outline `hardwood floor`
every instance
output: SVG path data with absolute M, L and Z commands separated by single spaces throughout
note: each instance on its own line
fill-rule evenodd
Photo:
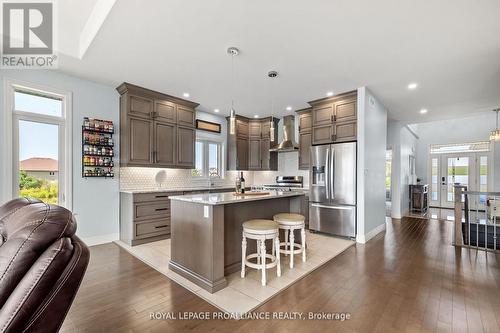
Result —
M 91 261 L 86 276 L 60 332 L 140 332 L 144 331 L 173 332 L 191 331 L 201 332 L 307 332 L 312 330 L 350 332 L 500 332 L 500 255 L 451 247 L 451 222 L 408 218 L 389 222 L 385 235 L 380 234 L 365 245 L 356 245 L 261 306 L 256 311 L 313 312 L 349 312 L 352 319 L 344 321 L 308 320 L 150 320 L 150 312 L 218 311 L 217 309 L 122 250 L 113 243 L 91 248 Z

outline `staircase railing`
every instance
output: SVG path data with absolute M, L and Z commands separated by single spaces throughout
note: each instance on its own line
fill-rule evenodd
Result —
M 461 185 L 454 185 L 454 192 L 455 219 L 453 231 L 453 245 L 487 251 L 500 251 L 500 192 L 490 192 L 468 191 L 467 186 Z

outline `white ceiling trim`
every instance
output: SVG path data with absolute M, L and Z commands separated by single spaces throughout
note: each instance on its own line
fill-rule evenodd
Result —
M 111 10 L 116 2 L 116 0 L 98 0 L 95 5 L 88 19 L 81 32 L 79 40 L 79 51 L 78 58 L 82 60 L 84 56 L 95 37 L 99 31 Z

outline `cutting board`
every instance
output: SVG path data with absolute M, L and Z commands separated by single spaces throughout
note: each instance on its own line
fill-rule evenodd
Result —
M 236 196 L 247 196 L 262 195 L 266 195 L 270 194 L 270 192 L 258 191 L 250 191 L 252 192 L 239 193 L 233 192 L 233 195 Z

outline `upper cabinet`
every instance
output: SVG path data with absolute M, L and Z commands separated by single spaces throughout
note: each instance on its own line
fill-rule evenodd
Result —
M 310 149 L 312 142 L 312 108 L 307 108 L 305 109 L 297 110 L 296 112 L 297 114 L 296 119 L 298 119 L 299 127 L 299 159 L 299 169 L 304 170 L 309 169 L 310 163 Z
M 312 107 L 312 135 L 311 139 L 313 145 L 353 141 L 357 140 L 357 91 L 347 93 L 309 102 Z M 303 122 L 307 122 L 306 118 Z
M 199 104 L 190 101 L 157 92 L 127 83 L 123 83 L 117 89 L 120 94 L 120 162 L 122 166 L 160 167 L 179 168 L 194 168 L 195 158 L 195 120 L 196 116 L 195 109 Z
M 255 119 L 250 119 L 241 116 L 237 116 L 236 121 L 236 133 L 232 135 L 228 132 L 227 165 L 228 170 L 277 170 L 278 164 L 277 152 L 271 152 L 270 124 L 271 118 Z M 275 131 L 273 144 L 277 144 L 277 131 Z M 279 119 L 274 118 L 275 128 L 277 129 Z M 230 125 L 230 121 L 228 116 L 228 129 Z

